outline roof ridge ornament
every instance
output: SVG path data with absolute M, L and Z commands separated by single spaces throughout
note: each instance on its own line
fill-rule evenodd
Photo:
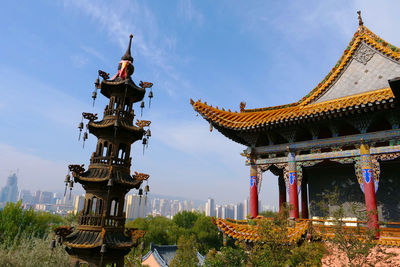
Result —
M 357 11 L 358 16 L 359 26 L 363 26 L 364 25 L 361 15 L 361 11 L 359 11 L 361 10 Z
M 242 101 L 241 103 L 240 101 L 240 112 L 244 112 L 246 107 L 246 102 Z

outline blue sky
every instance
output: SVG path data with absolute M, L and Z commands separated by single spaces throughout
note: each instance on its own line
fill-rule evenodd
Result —
M 79 0 L 49 1 L 6 1 L 0 11 L 0 74 L 2 78 L 0 85 L 0 186 L 4 185 L 9 171 L 19 167 L 20 187 L 33 190 L 62 190 L 67 165 L 71 163 L 87 163 L 95 147 L 96 137 L 90 136 L 85 148 L 77 142 L 78 132 L 77 127 L 83 111 L 101 114 L 107 100 L 100 95 L 92 109 L 91 95 L 98 68 L 114 75 L 119 60 L 126 48 L 129 34 L 134 33 L 133 48 L 135 71 L 132 79 L 154 82 L 154 97 L 151 109 L 145 108 L 143 119 L 151 120 L 152 137 L 148 149 L 143 157 L 141 143 L 133 145 L 133 170 L 150 174 L 151 192 L 197 199 L 215 198 L 218 203 L 239 202 L 247 196 L 249 189 L 248 169 L 239 153 L 245 148 L 225 138 L 215 130 L 210 134 L 208 125 L 201 117 L 197 117 L 189 102 L 190 98 L 203 100 L 215 106 L 238 110 L 240 101 L 246 101 L 248 108 L 264 107 L 296 101 L 309 92 L 332 68 L 349 42 L 358 25 L 356 10 L 360 9 L 366 26 L 386 40 L 400 46 L 398 1 L 188 1 L 99 1 Z M 276 205 L 278 197 L 276 180 L 273 175 L 265 173 L 260 197 L 264 203 Z

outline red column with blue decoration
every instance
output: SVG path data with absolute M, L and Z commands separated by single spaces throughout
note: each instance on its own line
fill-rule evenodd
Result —
M 376 231 L 376 237 L 379 237 L 379 232 L 378 215 L 377 211 L 375 191 L 374 178 L 374 174 L 372 166 L 372 163 L 369 146 L 363 142 L 360 148 L 360 158 L 363 181 L 364 194 L 365 198 L 368 227 L 372 230 Z
M 258 183 L 257 170 L 256 165 L 250 165 L 250 216 L 254 218 L 258 216 Z
M 295 159 L 295 155 L 293 152 L 289 152 L 288 157 L 288 161 L 289 181 L 289 193 L 290 213 L 290 218 L 299 218 L 298 196 L 297 181 L 296 163 Z

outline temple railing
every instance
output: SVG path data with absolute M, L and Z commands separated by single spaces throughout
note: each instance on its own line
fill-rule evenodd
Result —
M 108 165 L 111 163 L 113 165 L 117 165 L 126 167 L 130 167 L 131 165 L 131 158 L 127 159 L 114 158 L 101 156 L 93 156 L 90 161 L 91 164 L 95 164 Z
M 78 218 L 78 224 L 80 225 L 97 226 L 101 226 L 102 215 L 80 215 Z
M 104 116 L 117 116 L 122 119 L 126 119 L 128 121 L 132 122 L 134 117 L 134 113 L 131 111 L 126 111 L 117 109 L 113 109 L 107 108 L 109 109 L 105 109 L 104 114 Z
M 78 218 L 78 223 L 79 225 L 90 226 L 102 226 L 102 222 L 103 216 L 101 215 L 80 215 Z M 125 217 L 107 216 L 105 217 L 104 218 L 104 226 L 107 227 L 124 227 L 125 223 Z
M 104 221 L 104 226 L 119 227 L 124 227 L 125 225 L 125 217 L 121 217 L 109 216 L 111 217 L 106 217 Z

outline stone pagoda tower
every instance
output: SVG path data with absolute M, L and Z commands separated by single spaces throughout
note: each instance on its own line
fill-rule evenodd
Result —
M 92 96 L 95 100 L 97 89 L 109 100 L 109 104 L 105 107 L 103 120 L 97 121 L 97 114 L 83 113 L 83 117 L 89 121 L 86 127 L 89 132 L 98 138 L 97 146 L 91 157 L 89 166 L 86 171 L 82 165 L 70 165 L 68 169 L 72 172 L 73 182 L 68 174 L 65 183 L 71 189 L 74 182 L 80 183 L 86 191 L 84 207 L 79 214 L 77 226 L 73 229 L 68 227 L 59 227 L 56 231 L 58 241 L 66 246 L 66 250 L 70 256 L 70 266 L 78 266 L 82 263 L 86 263 L 90 266 L 104 266 L 108 264 L 124 265 L 124 257 L 136 243 L 138 238 L 143 236 L 144 232 L 133 229 L 125 229 L 125 217 L 124 206 L 125 196 L 132 188 L 139 189 L 139 196 L 143 195 L 142 183 L 149 178 L 149 175 L 137 172 L 133 175 L 130 174 L 131 163 L 132 159 L 130 155 L 132 143 L 142 139 L 145 146 L 151 134 L 149 129 L 150 121 L 138 121 L 133 125 L 135 115 L 133 107 L 134 103 L 142 101 L 146 92 L 146 88 L 151 88 L 152 84 L 147 82 L 141 82 L 138 87 L 131 78 L 134 71 L 133 60 L 130 49 L 132 38 L 131 34 L 128 48 L 118 65 L 118 73 L 110 79 L 107 73 L 99 70 L 99 75 L 103 78 L 102 82 L 96 80 L 96 89 Z M 88 136 L 86 131 L 83 135 L 84 142 Z M 149 189 L 147 184 L 144 188 L 146 195 Z M 82 121 L 78 127 L 82 132 L 83 126 Z M 151 90 L 148 97 L 152 97 Z M 139 106 L 143 108 L 144 102 Z

